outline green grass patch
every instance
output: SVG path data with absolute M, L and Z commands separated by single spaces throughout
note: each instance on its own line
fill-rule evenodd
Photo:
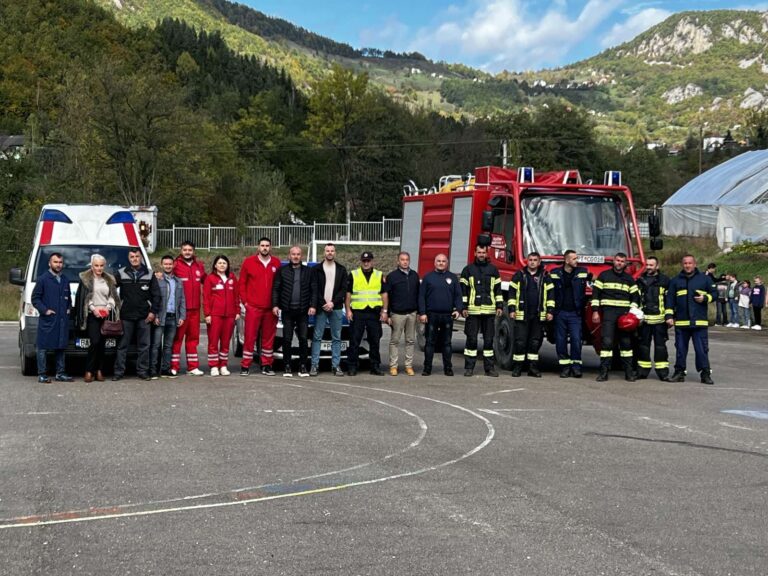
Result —
M 20 287 L 6 282 L 0 282 L 0 321 L 13 321 L 18 320 L 19 300 Z

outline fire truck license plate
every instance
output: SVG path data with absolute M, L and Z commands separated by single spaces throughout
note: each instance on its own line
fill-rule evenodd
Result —
M 594 264 L 603 264 L 605 261 L 605 257 L 601 255 L 583 255 L 578 257 L 579 263 Z

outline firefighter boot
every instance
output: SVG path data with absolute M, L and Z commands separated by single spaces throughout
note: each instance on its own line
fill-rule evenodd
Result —
M 600 370 L 599 374 L 596 379 L 596 381 L 601 382 L 608 381 L 611 361 L 609 358 L 607 361 L 603 360 L 600 365 Z
M 538 363 L 534 361 L 530 361 L 529 363 L 528 376 L 534 377 L 536 378 L 540 378 L 543 376 L 542 375 L 538 367 Z
M 670 382 L 669 371 L 668 369 L 657 369 L 656 371 L 658 379 L 661 381 L 666 382 Z
M 715 384 L 714 383 L 711 377 L 711 370 L 707 369 L 705 369 L 701 371 L 701 382 L 705 384 L 711 385 Z
M 522 372 L 522 363 L 518 362 L 514 362 L 511 369 L 511 376 L 514 377 L 520 377 Z
M 623 359 L 622 363 L 624 368 L 625 380 L 629 382 L 635 382 L 637 378 L 636 374 L 632 365 L 631 359 Z
M 649 369 L 644 368 L 640 368 L 636 374 L 636 378 L 639 380 L 643 380 L 648 378 L 650 371 Z

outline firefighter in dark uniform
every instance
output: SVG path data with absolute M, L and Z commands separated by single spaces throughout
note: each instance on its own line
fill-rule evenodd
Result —
M 586 288 L 589 277 L 588 269 L 578 266 L 578 254 L 573 250 L 566 250 L 563 257 L 563 266 L 552 270 L 549 275 L 553 283 L 553 290 L 555 306 L 555 343 L 561 372 L 559 377 L 564 378 L 572 376 L 576 378 L 582 378 L 582 330 L 584 310 L 586 303 Z
M 697 269 L 694 256 L 687 255 L 682 258 L 682 271 L 670 280 L 666 303 L 666 313 L 667 325 L 675 327 L 675 340 L 676 354 L 675 371 L 671 378 L 672 382 L 684 382 L 686 373 L 686 364 L 689 342 L 693 338 L 696 370 L 700 372 L 701 382 L 705 384 L 713 384 L 708 356 L 708 305 L 716 298 L 716 288 L 713 277 L 702 273 Z
M 614 341 L 618 338 L 621 359 L 625 374 L 625 380 L 632 382 L 636 380 L 632 364 L 632 341 L 630 333 L 619 330 L 618 325 L 618 318 L 633 308 L 637 308 L 639 301 L 639 290 L 635 281 L 625 270 L 627 262 L 627 256 L 623 253 L 618 253 L 614 256 L 612 268 L 604 271 L 599 275 L 593 286 L 592 305 L 593 313 L 592 322 L 601 324 L 601 334 L 600 371 L 596 381 L 607 381 L 610 370 L 613 356 Z
M 472 377 L 478 354 L 478 332 L 483 331 L 483 357 L 486 376 L 499 377 L 494 365 L 493 339 L 495 327 L 495 318 L 502 315 L 503 297 L 501 291 L 501 282 L 497 268 L 488 262 L 487 247 L 478 245 L 475 249 L 475 261 L 464 268 L 459 279 L 462 291 L 462 300 L 464 308 L 462 314 L 466 320 L 465 325 L 466 342 L 464 351 L 465 359 L 465 367 L 464 376 Z
M 638 278 L 637 283 L 639 289 L 641 308 L 643 312 L 643 321 L 638 330 L 638 371 L 637 375 L 638 379 L 646 379 L 650 373 L 653 364 L 651 360 L 651 348 L 652 342 L 654 351 L 653 360 L 658 378 L 663 381 L 669 381 L 669 361 L 666 343 L 668 339 L 668 329 L 665 319 L 665 300 L 670 281 L 668 277 L 660 272 L 658 260 L 654 255 L 647 258 L 646 271 Z
M 510 318 L 514 320 L 514 337 L 513 360 L 511 375 L 516 378 L 521 375 L 524 362 L 528 359 L 528 376 L 540 378 L 541 374 L 538 364 L 540 347 L 541 347 L 545 321 L 552 321 L 555 302 L 552 293 L 552 282 L 541 266 L 541 257 L 536 251 L 528 254 L 526 267 L 516 272 L 511 280 L 508 306 Z

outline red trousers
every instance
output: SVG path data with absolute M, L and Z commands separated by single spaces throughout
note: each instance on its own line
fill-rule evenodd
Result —
M 186 318 L 182 326 L 178 327 L 174 339 L 172 347 L 171 365 L 171 369 L 178 371 L 180 367 L 182 341 L 185 341 L 185 348 L 187 364 L 187 369 L 192 370 L 199 367 L 198 348 L 200 333 L 200 314 L 199 310 L 188 310 Z
M 208 364 L 210 368 L 223 366 L 227 366 L 230 344 L 234 329 L 235 321 L 235 317 L 211 316 L 211 323 L 207 325 L 208 343 Z
M 271 366 L 273 363 L 273 350 L 277 324 L 277 317 L 273 314 L 272 309 L 256 308 L 246 304 L 246 311 L 244 332 L 243 355 L 241 366 L 243 368 L 249 368 L 253 361 L 254 347 L 257 335 L 260 333 L 261 337 L 261 366 Z

